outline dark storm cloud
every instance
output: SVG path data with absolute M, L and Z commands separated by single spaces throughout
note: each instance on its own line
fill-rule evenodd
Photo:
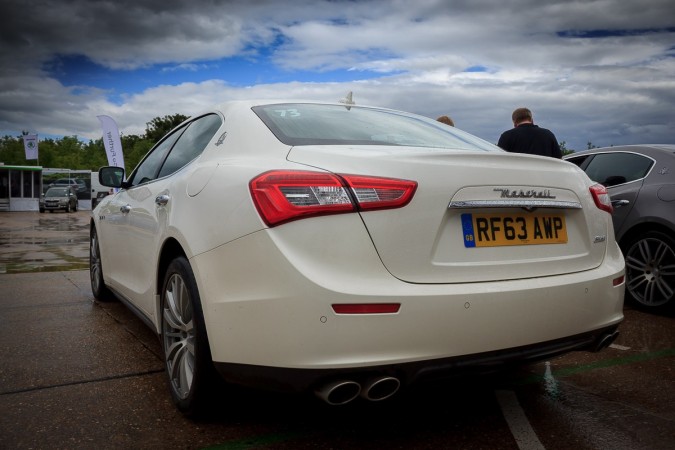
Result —
M 673 117 L 675 68 L 672 48 L 675 41 L 672 0 L 648 0 L 644 3 L 615 0 L 541 2 L 532 0 L 506 1 L 496 5 L 492 0 L 290 1 L 74 1 L 6 0 L 1 4 L 0 51 L 0 130 L 14 133 L 21 130 L 96 138 L 100 134 L 96 114 L 110 114 L 126 132 L 140 132 L 150 118 L 176 113 L 191 114 L 214 103 L 234 98 L 284 96 L 336 100 L 352 89 L 358 102 L 411 110 L 430 116 L 451 115 L 458 126 L 494 142 L 501 131 L 510 126 L 510 110 L 523 104 L 532 107 L 537 122 L 550 128 L 573 148 L 583 147 L 589 140 L 598 145 L 645 142 L 675 142 Z M 226 72 L 211 79 L 190 77 L 229 63 L 229 58 L 250 59 L 250 83 L 235 88 L 226 81 Z M 262 68 L 298 75 L 297 82 L 278 84 L 257 84 Z M 319 83 L 305 77 L 313 72 L 351 71 L 353 82 Z M 139 77 L 145 77 L 142 89 L 126 90 Z M 181 74 L 181 81 L 165 82 L 165 73 Z

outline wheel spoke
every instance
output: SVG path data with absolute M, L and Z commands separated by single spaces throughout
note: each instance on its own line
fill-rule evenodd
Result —
M 658 279 L 657 277 L 655 284 L 661 293 L 665 298 L 670 298 L 675 293 L 673 288 L 669 285 L 663 277 L 659 277 Z
M 625 258 L 626 263 L 626 267 L 642 272 L 646 270 L 647 266 L 647 264 L 644 260 L 640 260 L 630 255 Z
M 638 249 L 642 257 L 642 260 L 647 263 L 652 260 L 651 253 L 651 249 L 649 243 L 649 241 L 645 239 L 645 240 L 640 241 L 638 245 Z
M 654 257 L 653 262 L 654 266 L 658 266 L 661 265 L 662 261 L 667 257 L 670 249 L 669 248 L 665 243 L 661 242 L 659 242 L 659 244 L 656 249 L 654 253 Z
M 655 298 L 655 284 L 653 283 L 647 283 L 645 291 L 644 300 L 645 304 L 651 305 L 655 305 L 658 304 Z
M 662 266 L 660 268 L 660 272 L 662 276 L 671 276 L 675 275 L 675 264 L 670 264 L 672 265 L 668 265 Z

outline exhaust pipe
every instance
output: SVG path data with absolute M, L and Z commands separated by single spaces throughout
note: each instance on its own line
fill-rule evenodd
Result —
M 342 405 L 350 402 L 356 398 L 360 394 L 361 390 L 360 384 L 354 381 L 347 380 L 343 380 L 326 384 L 315 390 L 316 395 L 330 405 Z
M 613 343 L 616 338 L 618 337 L 619 333 L 619 331 L 614 331 L 614 332 L 606 335 L 601 338 L 597 343 L 594 349 L 593 348 L 593 352 L 598 352 L 606 348 Z
M 374 378 L 365 383 L 361 391 L 361 396 L 370 401 L 379 401 L 384 400 L 394 395 L 398 390 L 400 386 L 400 382 L 397 378 L 389 376 L 384 376 L 382 377 Z

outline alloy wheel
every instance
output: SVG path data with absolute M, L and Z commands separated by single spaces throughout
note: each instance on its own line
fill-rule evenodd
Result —
M 627 288 L 631 296 L 642 305 L 650 307 L 659 307 L 671 301 L 675 292 L 675 250 L 665 241 L 656 237 L 645 237 L 634 242 L 630 247 L 626 255 L 627 283 Z
M 96 232 L 92 232 L 90 240 L 90 275 L 92 287 L 92 291 L 95 293 L 99 293 L 101 290 L 102 278 L 100 253 L 98 239 Z
M 166 284 L 163 311 L 163 342 L 167 368 L 172 387 L 178 397 L 184 400 L 189 394 L 193 381 L 195 365 L 195 332 L 193 318 L 193 308 L 188 289 L 186 283 L 179 274 L 174 273 Z

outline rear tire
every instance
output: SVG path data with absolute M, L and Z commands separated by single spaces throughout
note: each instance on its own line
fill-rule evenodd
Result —
M 187 416 L 192 417 L 200 416 L 207 411 L 209 400 L 213 393 L 212 389 L 216 383 L 216 376 L 212 361 L 203 315 L 200 298 L 193 272 L 186 258 L 178 257 L 171 262 L 166 271 L 161 294 L 161 340 L 166 371 L 169 381 L 171 395 L 178 409 Z
M 626 272 L 626 297 L 628 302 L 642 309 L 653 311 L 660 311 L 673 307 L 675 295 L 675 240 L 670 236 L 659 231 L 647 231 L 632 238 L 625 246 Z

